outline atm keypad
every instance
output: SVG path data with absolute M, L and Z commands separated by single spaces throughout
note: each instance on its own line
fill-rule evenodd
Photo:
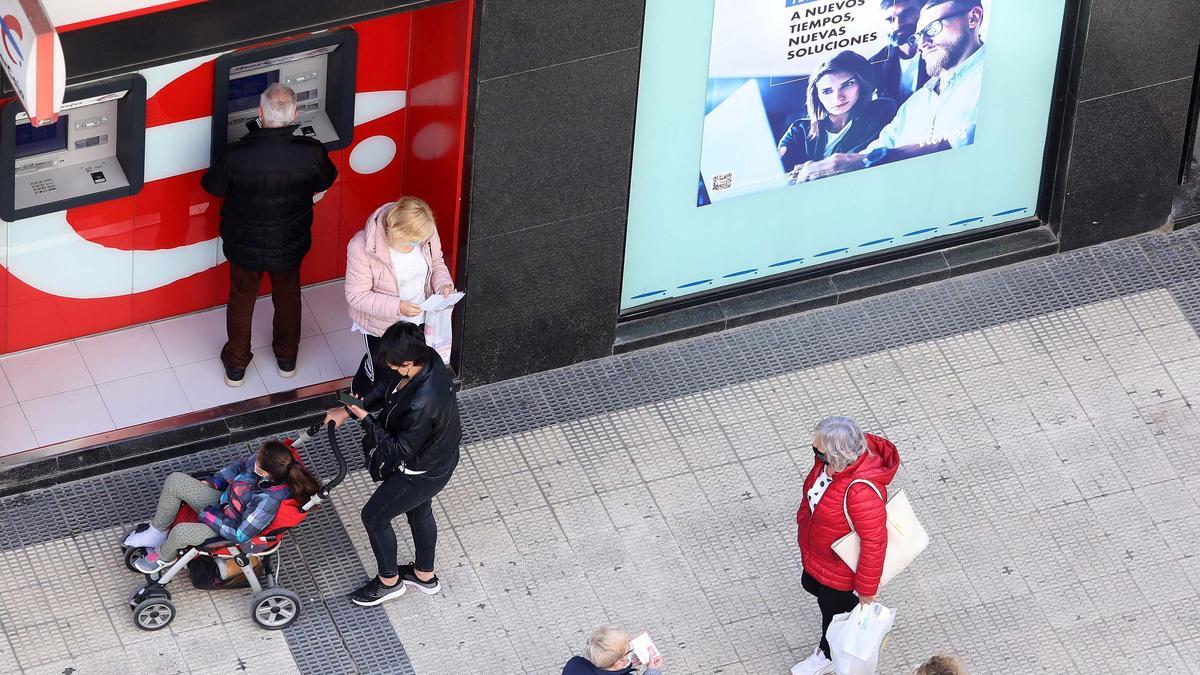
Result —
M 48 193 L 56 190 L 56 186 L 53 179 L 46 178 L 48 179 L 39 179 L 31 181 L 30 186 L 34 194 L 39 195 Z

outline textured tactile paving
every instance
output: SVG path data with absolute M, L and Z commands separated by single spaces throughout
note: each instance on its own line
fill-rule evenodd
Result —
M 973 672 L 1187 672 L 1200 656 L 1200 624 L 1162 618 L 1187 616 L 1200 588 L 1200 499 L 1195 455 L 1200 429 L 1192 404 L 1200 399 L 1200 229 L 1140 237 L 466 391 L 460 397 L 467 432 L 462 464 L 438 499 L 440 596 L 409 595 L 382 608 L 356 608 L 344 596 L 375 568 L 357 513 L 375 486 L 363 472 L 355 424 L 337 431 L 353 472 L 329 503 L 291 535 L 283 550 L 283 583 L 305 602 L 305 617 L 278 637 L 249 623 L 247 591 L 196 592 L 182 578 L 173 586 L 180 615 L 170 631 L 151 635 L 133 629 L 123 601 L 138 579 L 122 569 L 116 544 L 126 527 L 147 516 L 165 474 L 216 468 L 258 445 L 247 442 L 0 500 L 0 672 L 105 672 L 150 666 L 157 670 L 370 673 L 556 672 L 596 625 L 611 622 L 652 632 L 674 672 L 782 672 L 812 649 L 818 615 L 799 585 L 793 518 L 799 481 L 810 464 L 809 429 L 824 413 L 843 412 L 896 441 L 906 461 L 898 477 L 934 537 L 928 553 L 880 596 L 902 612 L 880 672 L 901 672 L 934 651 L 958 650 Z M 88 571 L 68 616 L 40 613 L 63 567 Z M 304 448 L 305 459 L 324 477 L 333 475 L 332 457 L 323 434 Z M 405 522 L 400 518 L 401 563 L 412 557 Z M 219 658 L 201 647 L 215 642 L 241 645 Z

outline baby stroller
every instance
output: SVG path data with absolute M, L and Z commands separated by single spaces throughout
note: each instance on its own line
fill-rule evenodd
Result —
M 285 533 L 302 522 L 315 507 L 328 499 L 329 492 L 345 478 L 347 471 L 346 461 L 337 442 L 334 423 L 330 422 L 326 430 L 338 467 L 337 475 L 323 486 L 303 506 L 290 498 L 282 501 L 274 520 L 257 536 L 242 545 L 215 536 L 201 545 L 186 549 L 171 566 L 156 574 L 146 575 L 148 582 L 136 590 L 129 599 L 134 625 L 146 631 L 160 630 L 171 623 L 176 613 L 167 584 L 186 567 L 193 585 L 202 590 L 248 587 L 252 590 L 251 617 L 261 627 L 271 630 L 283 629 L 299 618 L 302 602 L 294 592 L 279 586 L 280 556 L 279 550 Z M 316 423 L 296 439 L 284 441 L 296 460 L 303 463 L 297 450 L 320 432 L 321 424 Z M 126 566 L 136 572 L 135 563 L 149 552 L 145 549 L 122 546 Z M 200 522 L 197 514 L 185 504 L 180 509 L 172 525 L 184 522 Z

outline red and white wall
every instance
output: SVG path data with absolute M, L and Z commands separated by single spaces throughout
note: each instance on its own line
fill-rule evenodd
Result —
M 203 191 L 198 182 L 209 162 L 213 64 L 219 53 L 139 71 L 148 83 L 145 187 L 133 196 L 0 225 L 0 354 L 11 352 L 223 305 L 229 284 L 218 236 L 220 202 Z M 358 46 L 354 141 L 349 147 L 330 154 L 340 173 L 337 182 L 316 201 L 312 248 L 301 269 L 306 285 L 342 277 L 347 241 L 376 207 L 405 193 L 422 197 L 432 204 L 452 271 L 456 265 L 473 0 L 460 0 L 356 23 Z M 133 13 L 175 3 L 125 2 Z

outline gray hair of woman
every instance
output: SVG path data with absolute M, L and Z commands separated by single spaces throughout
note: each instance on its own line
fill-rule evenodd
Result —
M 840 416 L 831 416 L 823 419 L 818 423 L 814 431 L 814 445 L 819 446 L 830 468 L 835 472 L 842 471 L 854 463 L 865 452 L 867 447 L 864 435 L 858 424 L 848 417 Z

